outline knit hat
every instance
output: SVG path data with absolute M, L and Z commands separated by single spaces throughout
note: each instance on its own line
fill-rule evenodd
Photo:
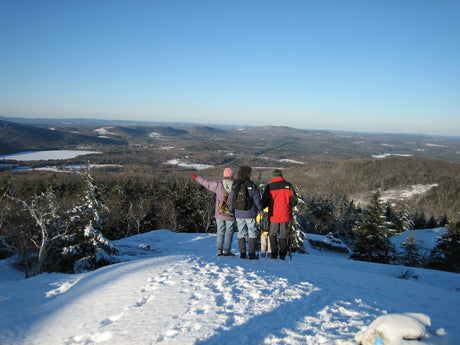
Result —
M 226 178 L 232 178 L 233 176 L 233 172 L 231 168 L 225 168 L 223 172 L 223 177 Z
M 282 177 L 282 173 L 280 169 L 275 169 L 274 171 L 273 169 L 272 176 L 275 177 Z

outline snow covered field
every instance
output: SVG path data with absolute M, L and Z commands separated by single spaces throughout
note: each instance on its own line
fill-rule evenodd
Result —
M 212 166 L 214 165 L 201 164 L 190 162 L 184 162 L 178 159 L 170 159 L 164 164 L 170 164 L 180 166 L 180 167 L 191 168 L 199 171 L 202 170 L 206 169 L 214 167 Z
M 409 268 L 352 261 L 343 256 L 329 254 L 308 248 L 309 255 L 293 254 L 293 259 L 284 261 L 268 259 L 242 260 L 238 257 L 217 257 L 215 248 L 216 234 L 177 234 L 164 229 L 114 242 L 120 250 L 119 263 L 91 272 L 77 275 L 59 274 L 44 274 L 25 280 L 20 273 L 9 266 L 9 260 L 0 260 L 0 344 L 226 344 L 356 344 L 355 336 L 380 317 L 374 325 L 385 333 L 393 344 L 460 344 L 460 274 L 413 268 L 414 273 L 410 279 L 400 279 Z M 418 331 L 425 336 L 420 340 L 402 341 L 402 334 Z M 233 248 L 237 248 L 235 235 Z M 372 333 L 374 326 L 366 330 Z

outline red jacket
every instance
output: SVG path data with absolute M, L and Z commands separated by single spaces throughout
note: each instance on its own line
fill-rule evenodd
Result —
M 270 183 L 266 187 L 262 199 L 262 208 L 269 207 L 270 222 L 281 223 L 289 222 L 291 219 L 291 208 L 297 204 L 297 197 L 292 185 L 282 177 L 274 177 Z

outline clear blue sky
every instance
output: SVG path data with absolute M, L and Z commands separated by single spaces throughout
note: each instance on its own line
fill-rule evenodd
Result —
M 118 119 L 254 125 L 284 125 L 300 128 L 460 135 L 460 1 L 432 0 L 291 1 L 257 0 L 212 1 L 84 0 L 56 1 L 0 0 L 0 115 L 23 117 L 86 117 L 102 119 Z

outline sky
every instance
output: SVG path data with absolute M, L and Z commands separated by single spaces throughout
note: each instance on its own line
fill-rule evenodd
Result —
M 112 0 L 56 1 L 0 0 L 0 115 L 18 117 L 72 118 L 79 117 L 101 119 L 192 122 L 205 124 L 284 125 L 296 128 L 460 135 L 460 0 L 347 1 L 291 0 L 182 1 Z

